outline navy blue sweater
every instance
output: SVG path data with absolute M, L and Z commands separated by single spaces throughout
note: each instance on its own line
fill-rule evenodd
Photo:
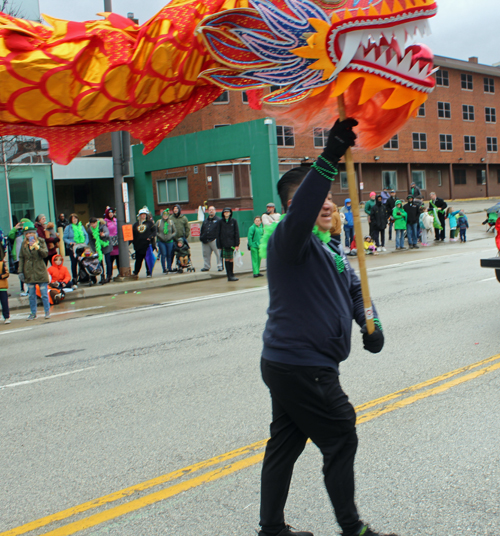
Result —
M 365 322 L 364 309 L 360 282 L 341 249 L 332 240 L 327 246 L 311 233 L 332 183 L 312 169 L 301 184 L 294 197 L 285 219 L 280 222 L 268 243 L 267 262 L 267 274 L 269 283 L 270 303 L 267 322 L 263 337 L 264 341 L 263 359 L 293 365 L 332 367 L 338 371 L 338 364 L 348 357 L 350 351 L 352 322 L 353 318 L 361 327 Z M 342 256 L 345 268 L 342 274 L 337 270 L 332 250 Z

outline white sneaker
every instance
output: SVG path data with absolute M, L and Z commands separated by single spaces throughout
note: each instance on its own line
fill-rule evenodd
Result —
M 5 319 L 4 324 L 10 324 L 11 322 L 10 317 L 9 319 Z
M 21 292 L 20 295 L 22 297 L 27 297 L 29 295 L 28 292 Z
M 382 251 L 382 248 L 381 247 L 377 247 L 376 250 L 378 252 Z

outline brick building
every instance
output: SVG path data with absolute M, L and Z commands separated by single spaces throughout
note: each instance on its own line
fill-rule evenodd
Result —
M 500 67 L 479 64 L 476 57 L 465 61 L 436 56 L 434 64 L 440 68 L 436 75 L 436 89 L 401 132 L 384 146 L 372 151 L 354 150 L 360 198 L 366 200 L 370 191 L 379 191 L 385 186 L 395 189 L 400 197 L 406 197 L 411 182 L 415 181 L 427 199 L 432 190 L 445 199 L 500 196 L 500 160 L 498 150 L 500 131 L 497 114 L 500 109 Z M 205 201 L 219 209 L 227 205 L 240 209 L 253 209 L 250 168 L 248 158 L 229 162 L 215 162 L 211 164 L 159 171 L 153 174 L 155 213 L 159 214 L 164 207 L 179 202 L 186 213 L 193 212 Z M 225 92 L 217 101 L 198 112 L 189 116 L 170 135 L 177 136 L 265 117 L 267 112 L 250 109 L 245 93 Z M 330 125 L 317 125 L 308 132 L 298 135 L 292 126 L 282 124 L 277 126 L 277 137 L 280 173 L 304 162 L 312 162 L 322 150 Z M 336 202 L 341 204 L 348 195 L 347 179 L 341 165 L 341 179 L 334 184 L 333 191 Z M 110 140 L 104 137 L 96 140 L 97 153 L 110 149 Z M 262 212 L 265 207 L 255 207 L 255 212 Z

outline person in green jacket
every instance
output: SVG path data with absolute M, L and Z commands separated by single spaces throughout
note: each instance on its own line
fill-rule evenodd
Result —
M 254 224 L 249 228 L 248 235 L 248 246 L 251 252 L 253 275 L 254 278 L 263 277 L 263 276 L 260 272 L 261 259 L 259 251 L 260 244 L 263 233 L 263 229 L 262 220 L 260 216 L 256 216 L 254 219 Z
M 27 320 L 34 320 L 37 316 L 37 303 L 36 286 L 38 285 L 40 289 L 46 319 L 50 319 L 50 306 L 48 294 L 48 289 L 49 277 L 44 260 L 48 255 L 48 248 L 44 239 L 38 236 L 34 225 L 30 220 L 22 225 L 25 237 L 20 250 L 19 259 L 19 279 L 28 285 L 29 299 L 31 313 Z
M 404 236 L 407 225 L 407 214 L 403 207 L 403 202 L 397 199 L 394 210 L 393 208 L 394 227 L 396 234 L 396 250 L 402 250 L 406 249 L 404 246 Z
M 370 192 L 370 199 L 365 202 L 364 210 L 367 215 L 367 217 L 369 225 L 369 233 L 372 238 L 374 237 L 375 233 L 374 225 L 373 225 L 371 217 L 371 211 L 374 206 L 375 206 L 376 202 L 376 192 Z

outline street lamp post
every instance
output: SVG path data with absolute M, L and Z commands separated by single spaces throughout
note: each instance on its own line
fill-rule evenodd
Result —
M 123 278 L 131 275 L 129 250 L 128 243 L 124 241 L 123 237 L 122 226 L 126 223 L 125 212 L 125 208 L 123 196 L 124 172 L 128 165 L 130 158 L 130 136 L 128 132 L 112 132 L 111 136 L 112 140 L 113 173 L 114 177 L 114 188 L 119 246 L 119 277 Z M 104 0 L 104 6 L 105 12 L 112 12 L 112 0 Z M 124 151 L 124 146 L 128 143 L 128 149 Z M 124 153 L 128 156 L 128 161 L 124 157 Z
M 8 169 L 6 154 L 4 142 L 4 138 L 2 136 L 1 140 L 2 150 L 2 158 L 3 162 L 5 179 L 6 191 L 7 201 L 9 220 L 9 224 L 12 228 L 13 224 L 12 211 L 11 202 L 9 182 Z

